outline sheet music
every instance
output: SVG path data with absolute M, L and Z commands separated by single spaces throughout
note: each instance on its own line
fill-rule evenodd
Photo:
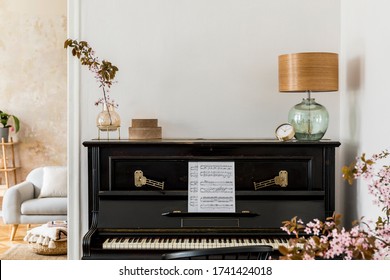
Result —
M 188 212 L 235 212 L 235 181 L 234 162 L 189 162 L 188 167 Z

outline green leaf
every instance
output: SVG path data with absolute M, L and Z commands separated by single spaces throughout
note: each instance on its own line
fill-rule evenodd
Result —
M 20 128 L 20 123 L 19 119 L 15 116 L 12 116 L 14 123 L 15 132 L 18 132 Z

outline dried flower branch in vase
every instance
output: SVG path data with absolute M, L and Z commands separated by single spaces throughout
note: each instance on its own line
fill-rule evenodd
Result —
M 87 66 L 90 71 L 95 74 L 95 78 L 103 92 L 103 96 L 96 101 L 95 105 L 103 104 L 103 111 L 98 116 L 97 121 L 98 129 L 106 131 L 112 131 L 118 129 L 120 125 L 120 117 L 113 109 L 118 107 L 114 100 L 111 100 L 109 94 L 111 86 L 115 83 L 115 78 L 117 71 L 119 71 L 118 67 L 106 60 L 100 61 L 98 57 L 96 57 L 94 51 L 86 41 L 79 41 L 71 39 L 67 39 L 64 44 L 64 48 L 72 48 L 72 55 L 76 57 L 80 60 L 81 64 Z

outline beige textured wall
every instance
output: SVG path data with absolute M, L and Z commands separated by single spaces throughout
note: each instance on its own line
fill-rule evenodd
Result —
M 66 14 L 66 0 L 0 0 L 0 109 L 16 116 L 21 120 L 21 128 L 18 134 L 13 136 L 19 142 L 16 146 L 16 155 L 17 165 L 21 166 L 17 175 L 19 181 L 23 179 L 29 171 L 38 166 L 51 165 L 66 165 L 67 137 L 67 109 L 66 51 L 63 47 L 63 43 L 66 38 Z

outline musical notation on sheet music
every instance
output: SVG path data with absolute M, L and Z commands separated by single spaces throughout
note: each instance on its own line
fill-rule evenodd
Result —
M 234 162 L 189 162 L 188 165 L 189 174 L 188 185 L 188 212 L 235 212 L 235 185 Z

